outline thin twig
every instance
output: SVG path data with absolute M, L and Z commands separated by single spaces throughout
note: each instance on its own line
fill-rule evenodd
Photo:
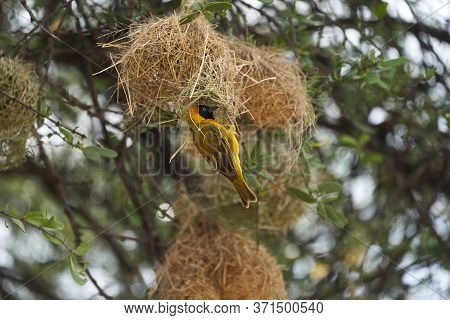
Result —
M 33 106 L 25 103 L 21 101 L 14 96 L 13 96 L 6 92 L 0 89 L 0 94 L 19 104 L 23 107 L 24 107 L 33 112 L 39 116 L 48 120 L 54 124 L 59 127 L 63 127 L 64 128 L 72 133 L 77 135 L 83 139 L 84 139 L 88 138 L 84 134 L 77 131 L 76 128 L 71 128 L 64 124 L 58 120 L 55 120 L 39 111 Z

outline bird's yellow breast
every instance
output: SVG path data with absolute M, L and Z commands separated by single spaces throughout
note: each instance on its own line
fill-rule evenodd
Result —
M 188 117 L 189 117 L 188 121 L 196 127 L 200 132 L 203 125 L 210 124 L 214 125 L 220 129 L 227 137 L 230 144 L 233 152 L 239 153 L 239 144 L 235 135 L 235 131 L 234 126 L 232 128 L 228 129 L 221 124 L 217 121 L 212 119 L 207 119 L 203 117 L 199 114 L 199 110 L 197 106 L 194 105 L 189 108 Z
M 244 178 L 239 157 L 239 143 L 236 136 L 236 130 L 233 124 L 228 129 L 216 120 L 203 117 L 199 112 L 199 107 L 195 105 L 188 108 L 186 116 L 192 135 L 193 141 L 197 148 L 203 156 L 214 168 L 228 179 L 234 185 L 240 196 L 242 204 L 248 208 L 251 202 L 257 202 L 256 197 L 249 188 Z

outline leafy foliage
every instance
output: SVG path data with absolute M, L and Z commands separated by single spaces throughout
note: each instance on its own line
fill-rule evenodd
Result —
M 192 22 L 194 20 L 202 13 L 209 21 L 213 21 L 216 13 L 223 16 L 227 10 L 231 9 L 233 5 L 229 2 L 223 1 L 215 1 L 203 0 L 203 2 L 194 2 L 191 7 L 192 12 L 187 14 L 181 18 L 180 23 L 181 25 Z

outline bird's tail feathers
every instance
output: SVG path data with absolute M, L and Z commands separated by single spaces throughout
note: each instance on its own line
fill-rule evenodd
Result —
M 255 195 L 248 186 L 244 179 L 238 179 L 232 182 L 238 193 L 241 199 L 242 205 L 247 208 L 249 208 L 251 202 L 257 202 L 257 198 Z

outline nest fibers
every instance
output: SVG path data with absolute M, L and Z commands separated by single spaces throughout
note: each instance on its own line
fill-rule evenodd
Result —
M 307 93 L 307 87 L 305 77 L 298 67 L 297 62 L 286 59 L 281 52 L 268 48 L 260 48 L 232 38 L 229 42 L 237 57 L 247 62 L 241 70 L 242 79 L 238 92 L 238 97 L 251 115 L 242 121 L 241 130 L 249 132 L 259 129 L 265 129 L 283 131 L 287 144 L 283 144 L 280 150 L 291 168 L 296 163 L 305 132 L 315 124 L 315 115 Z
M 283 57 L 281 52 L 267 48 L 260 48 L 238 40 L 230 40 L 229 42 L 237 57 L 247 62 L 243 67 L 241 71 L 243 78 L 238 93 L 239 97 L 252 116 L 252 123 L 259 128 L 284 128 L 288 126 L 294 126 L 301 132 L 312 126 L 315 121 L 313 109 L 308 96 L 305 78 L 295 62 L 290 61 Z
M 26 151 L 26 142 L 32 127 L 35 120 L 36 114 L 19 103 L 5 96 L 0 94 L 0 171 L 6 170 L 20 165 L 25 159 Z M 0 87 L 2 91 L 14 97 L 18 100 L 27 105 L 35 105 L 39 98 L 39 87 L 33 66 L 22 61 L 16 58 L 0 57 Z
M 223 121 L 234 120 L 239 112 L 239 104 L 236 99 L 235 86 L 240 67 L 237 62 L 234 54 L 229 48 L 227 43 L 218 33 L 214 31 L 210 23 L 202 16 L 189 23 L 180 25 L 180 20 L 184 14 L 180 13 L 162 18 L 154 18 L 145 23 L 131 25 L 127 41 L 116 41 L 102 46 L 117 49 L 114 65 L 118 73 L 118 84 L 125 94 L 129 116 L 147 121 L 154 120 L 162 120 L 165 115 L 182 117 L 190 103 L 204 103 L 218 106 Z
M 166 255 L 164 263 L 158 268 L 156 277 L 157 287 L 149 294 L 149 298 L 168 299 L 258 299 L 286 299 L 287 295 L 280 267 L 274 257 L 270 255 L 264 247 L 257 245 L 254 241 L 244 237 L 224 227 L 207 215 L 199 214 L 191 217 L 191 219 L 178 236 Z M 201 212 L 195 204 L 187 198 L 179 198 L 174 209 L 176 214 L 185 215 L 188 210 L 195 209 L 196 213 Z

